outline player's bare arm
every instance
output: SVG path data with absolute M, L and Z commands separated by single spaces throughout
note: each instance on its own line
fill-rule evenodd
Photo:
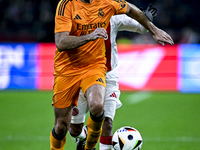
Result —
M 153 37 L 155 40 L 157 42 L 163 45 L 166 43 L 170 44 L 170 45 L 174 44 L 173 40 L 169 34 L 168 34 L 164 31 L 158 28 L 150 21 L 149 20 L 140 9 L 135 6 L 135 5 L 128 3 L 127 11 L 126 13 L 133 17 L 136 20 L 152 33 Z
M 103 28 L 99 28 L 95 29 L 92 33 L 86 35 L 80 36 L 74 36 L 69 34 L 71 33 L 67 32 L 63 32 L 55 33 L 55 41 L 56 47 L 57 47 L 59 51 L 64 51 L 76 48 L 81 46 L 89 42 L 89 41 L 93 41 L 99 38 L 105 39 L 107 37 L 107 33 L 105 29 Z

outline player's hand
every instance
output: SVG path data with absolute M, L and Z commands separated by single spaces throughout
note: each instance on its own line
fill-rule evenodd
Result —
M 141 9 L 148 19 L 152 22 L 153 22 L 153 19 L 156 15 L 157 17 L 157 8 L 151 4 L 150 3 L 146 10 L 143 10 L 141 7 Z
M 172 45 L 174 44 L 174 42 L 170 35 L 166 33 L 166 32 L 162 30 L 157 28 L 156 32 L 155 33 L 154 35 L 153 33 L 153 39 L 154 37 L 155 41 L 163 45 L 164 47 L 165 43 Z
M 99 38 L 101 38 L 107 40 L 108 37 L 107 32 L 104 28 L 98 28 L 94 30 L 90 35 L 90 39 L 93 41 Z

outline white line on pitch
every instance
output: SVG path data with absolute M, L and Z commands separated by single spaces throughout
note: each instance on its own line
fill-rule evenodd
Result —
M 150 98 L 152 94 L 149 92 L 135 92 L 137 93 L 133 93 L 127 96 L 127 100 L 131 103 L 129 104 L 135 104 L 145 100 L 149 98 L 149 96 Z

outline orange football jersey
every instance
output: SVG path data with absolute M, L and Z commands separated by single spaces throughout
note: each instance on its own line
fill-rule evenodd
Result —
M 78 0 L 61 0 L 57 7 L 55 19 L 55 33 L 67 31 L 72 35 L 79 36 L 88 34 L 92 32 L 97 28 L 104 28 L 106 29 L 109 23 L 111 16 L 117 14 L 122 14 L 126 13 L 127 7 L 127 2 L 123 0 L 94 0 L 90 3 L 84 3 Z M 88 43 L 75 49 L 59 52 L 57 49 L 54 59 L 55 75 L 67 75 L 65 76 L 72 75 L 81 74 L 91 69 L 101 67 L 105 67 L 106 61 L 105 54 L 105 50 L 104 39 L 96 39 L 98 40 L 88 42 Z

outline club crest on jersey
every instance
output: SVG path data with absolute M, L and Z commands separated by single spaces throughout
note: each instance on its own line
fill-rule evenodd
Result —
M 98 15 L 101 19 L 104 15 L 104 13 L 102 9 L 100 7 L 98 14 Z

